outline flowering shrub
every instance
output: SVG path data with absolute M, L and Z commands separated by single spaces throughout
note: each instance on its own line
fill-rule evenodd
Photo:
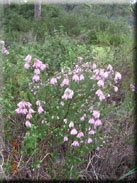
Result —
M 0 43 L 2 47 L 2 51 L 5 55 L 9 55 L 9 51 L 7 50 L 5 46 L 5 42 L 2 40 L 1 39 Z
M 55 72 L 52 76 L 48 69 L 48 64 L 44 64 L 36 58 L 32 58 L 29 54 L 25 59 L 24 69 L 34 72 L 32 82 L 28 83 L 28 96 L 22 101 L 17 104 L 18 108 L 15 109 L 16 113 L 23 115 L 26 117 L 25 123 L 27 131 L 24 141 L 26 150 L 34 150 L 38 145 L 38 139 L 42 139 L 44 138 L 50 148 L 48 150 L 53 160 L 59 154 L 56 151 L 56 146 L 65 147 L 65 164 L 64 168 L 66 179 L 69 175 L 68 172 L 73 171 L 73 177 L 77 177 L 78 167 L 80 163 L 79 161 L 85 152 L 90 151 L 94 149 L 99 150 L 99 146 L 103 143 L 104 139 L 102 138 L 101 127 L 104 125 L 102 120 L 103 116 L 103 107 L 106 99 L 110 97 L 112 90 L 118 93 L 118 81 L 122 79 L 120 72 L 115 72 L 113 68 L 110 64 L 105 68 L 98 68 L 97 63 L 86 62 L 82 57 L 78 57 L 76 64 L 71 67 L 65 67 L 59 72 Z M 72 169 L 73 164 L 76 167 Z

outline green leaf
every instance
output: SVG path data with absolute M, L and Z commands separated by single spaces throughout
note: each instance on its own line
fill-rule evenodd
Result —
M 130 171 L 119 178 L 118 181 L 124 179 L 124 178 L 133 174 L 136 172 L 136 168 L 131 170 Z

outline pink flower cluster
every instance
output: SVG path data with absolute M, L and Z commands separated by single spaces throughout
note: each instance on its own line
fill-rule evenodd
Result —
M 41 79 L 40 78 L 39 76 L 40 74 L 40 69 L 43 71 L 44 70 L 49 66 L 47 64 L 43 64 L 40 60 L 36 59 L 35 60 L 35 61 L 33 65 L 34 69 L 35 67 L 33 79 L 31 79 L 35 82 L 36 82 Z
M 100 101 L 104 100 L 105 99 L 105 95 L 103 93 L 103 88 L 105 88 L 105 85 L 108 80 L 109 83 L 109 79 L 112 79 L 113 74 L 116 74 L 115 75 L 115 80 L 114 78 L 115 83 L 122 78 L 120 73 L 116 72 L 113 71 L 113 67 L 109 64 L 106 71 L 103 69 L 97 69 L 97 67 L 96 63 L 90 64 L 92 63 L 88 62 L 82 64 L 83 57 L 77 57 L 78 61 L 73 70 L 69 68 L 63 68 L 60 73 L 56 72 L 54 73 L 55 75 L 50 79 L 46 80 L 46 86 L 50 84 L 50 85 L 54 85 L 57 84 L 59 79 L 62 79 L 60 86 L 61 87 L 67 86 L 62 97 L 63 101 L 58 102 L 62 106 L 55 106 L 59 108 L 56 109 L 58 109 L 67 104 L 64 100 L 71 99 L 72 99 L 74 95 L 74 91 L 67 87 L 70 85 L 73 86 L 75 82 L 70 83 L 71 81 L 72 80 L 78 82 L 85 79 L 89 78 L 96 81 L 92 81 L 93 85 L 91 85 L 91 88 L 85 86 L 86 81 L 85 83 L 82 81 L 79 89 L 77 86 L 78 96 L 82 96 L 81 90 L 83 93 L 83 90 L 82 85 L 86 89 L 92 92 L 94 91 L 97 96 L 98 96 Z M 86 133 L 88 136 L 85 144 L 89 144 L 93 142 L 93 136 L 96 132 L 96 128 L 102 125 L 102 121 L 100 119 L 100 111 L 93 109 L 93 106 L 90 106 L 89 103 L 90 99 L 92 99 L 90 104 L 93 105 L 94 103 L 94 95 L 93 97 L 92 95 L 93 99 L 89 96 L 84 95 L 82 99 L 83 104 L 82 102 L 81 108 L 78 108 L 78 112 L 82 113 L 78 122 L 77 126 L 75 125 L 73 121 L 69 121 L 66 117 L 63 120 L 63 126 L 67 126 L 67 131 L 69 134 L 69 136 L 64 134 L 64 142 L 68 142 L 70 136 L 73 140 L 71 144 L 71 146 L 80 146 L 81 143 L 83 143 Z M 47 66 L 37 59 L 36 58 L 33 67 L 34 69 L 35 67 L 33 81 L 37 81 L 40 80 L 40 70 L 44 70 Z M 27 69 L 30 67 L 30 63 L 32 59 L 32 55 L 28 55 L 25 59 L 26 63 L 24 67 Z M 38 114 L 40 114 L 44 113 L 44 110 L 39 99 L 38 101 L 37 99 L 36 104 L 38 108 Z M 27 110 L 27 109 L 23 107 L 24 108 L 18 109 L 17 108 L 15 112 L 24 111 L 24 114 L 30 113 L 28 114 L 34 113 Z M 88 130 L 82 132 L 81 127 L 80 125 L 86 123 L 84 122 L 88 121 L 88 128 L 85 129 Z M 51 119 L 55 120 L 56 117 L 56 119 L 60 119 L 59 114 L 55 115 L 54 113 L 54 116 L 51 116 Z M 83 110 L 84 112 L 87 105 L 89 108 L 87 115 L 86 112 L 83 114 Z M 26 126 L 31 127 L 31 123 L 27 120 L 26 122 Z M 113 88 L 114 86 L 114 91 L 117 92 L 118 88 L 117 87 L 112 85 Z M 75 108 L 76 104 L 74 100 L 73 106 L 75 110 Z M 32 116 L 32 114 L 31 116 L 25 117 L 29 120 Z M 99 87 L 95 92 L 96 85 Z M 43 120 L 42 123 L 47 123 L 47 121 Z M 83 74 L 84 72 L 88 72 L 88 74 Z M 89 118 L 88 114 L 90 110 L 90 116 Z M 22 105 L 24 106 L 24 104 L 20 104 Z M 83 85 L 81 84 L 84 83 Z
M 97 126 L 101 126 L 102 124 L 101 120 L 99 118 L 100 117 L 100 112 L 96 110 L 94 110 L 92 111 L 92 114 L 94 118 L 91 118 L 89 119 L 88 123 L 94 125 L 94 129 L 96 129 Z M 89 134 L 94 134 L 95 132 L 93 130 L 90 131 Z M 97 119 L 96 121 L 95 119 Z M 94 119 L 94 118 L 96 118 Z M 90 129 L 89 130 L 90 130 Z
M 80 80 L 78 75 L 76 74 L 74 74 L 72 78 L 72 80 L 75 80 L 73 81 L 78 82 Z
M 84 115 L 80 118 L 80 121 L 84 121 L 86 117 L 86 114 L 82 114 Z
M 79 138 L 84 137 L 84 136 L 83 132 L 79 132 L 81 133 L 78 133 L 77 138 Z
M 22 101 L 17 104 L 18 108 L 14 111 L 18 114 L 26 114 L 26 119 L 31 119 L 32 117 L 32 113 L 36 113 L 35 112 L 31 107 L 33 105 L 28 102 Z M 31 127 L 31 124 L 29 120 L 27 120 L 25 124 L 26 124 L 27 127 Z
M 41 105 L 40 101 L 38 100 L 36 103 L 36 104 L 38 107 L 38 113 L 40 114 L 44 112 L 44 110 Z
M 132 83 L 130 86 L 133 92 L 135 91 L 135 87 Z
M 73 73 L 72 80 L 75 80 L 73 81 L 78 82 L 85 79 L 84 75 L 82 74 L 83 70 L 81 67 L 82 66 L 76 65 L 73 71 L 71 72 Z M 79 58 L 79 57 L 78 56 L 78 58 Z M 81 57 L 80 56 L 80 58 L 81 58 Z
M 69 125 L 69 128 L 73 128 L 74 126 L 74 124 L 72 120 Z
M 57 79 L 56 78 L 52 78 L 50 81 L 51 86 L 52 85 L 55 85 L 57 83 Z
M 32 57 L 33 56 L 29 55 L 25 57 L 25 60 L 26 62 L 24 66 L 25 69 L 29 69 L 30 65 L 29 65 L 31 61 Z
M 65 79 L 64 77 L 64 79 L 60 85 L 62 87 L 66 85 L 67 87 L 69 84 L 69 80 L 67 76 Z
M 36 82 L 40 80 L 39 74 L 40 76 L 40 69 L 43 70 L 44 70 L 49 66 L 47 64 L 43 64 L 40 60 L 36 59 L 35 58 L 35 62 L 33 64 L 33 68 L 35 68 L 34 73 L 34 75 L 32 79 L 35 83 Z M 24 67 L 25 69 L 29 69 L 31 60 L 32 60 L 32 56 L 31 55 L 27 55 L 25 58 L 26 63 L 25 63 Z
M 65 90 L 63 97 L 62 95 L 62 99 L 68 100 L 66 99 L 72 99 L 72 98 L 74 94 L 73 90 L 72 90 L 68 88 Z
M 9 55 L 9 51 L 5 48 L 5 43 L 2 39 L 0 42 L 0 43 L 2 46 L 2 52 L 7 55 Z
M 115 81 L 123 79 L 122 78 L 122 77 L 120 73 L 118 72 L 115 73 L 115 78 L 114 79 Z
M 77 57 L 79 63 L 80 62 L 84 59 L 81 57 Z
M 95 94 L 98 96 L 100 101 L 104 100 L 105 98 L 104 94 L 103 93 L 100 89 L 98 89 Z
M 71 145 L 72 146 L 79 146 L 79 142 L 78 141 L 74 141 Z

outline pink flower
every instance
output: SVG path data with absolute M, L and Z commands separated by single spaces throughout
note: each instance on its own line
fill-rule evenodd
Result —
M 63 120 L 65 124 L 66 124 L 68 120 L 66 119 Z
M 9 55 L 9 51 L 7 50 L 6 50 L 3 52 L 7 55 Z
M 38 68 L 34 70 L 34 72 L 37 76 L 38 75 L 40 74 L 40 70 Z
M 112 71 L 113 71 L 113 67 L 109 64 L 107 68 L 107 70 Z
M 37 68 L 41 68 L 39 69 L 44 70 L 46 67 L 47 66 L 43 64 L 40 60 L 36 59 L 35 60 L 35 61 L 33 65 L 33 67 Z
M 31 127 L 31 123 L 28 121 L 27 120 L 25 124 L 27 127 Z
M 110 94 L 108 94 L 107 97 L 110 97 Z
M 100 149 L 100 147 L 97 147 L 96 150 L 99 151 Z
M 65 84 L 66 86 L 69 85 L 69 79 L 67 78 L 65 78 L 62 82 L 60 86 L 63 87 Z
M 40 79 L 39 75 L 34 75 L 32 80 L 35 81 L 41 80 Z
M 29 136 L 31 134 L 28 132 L 26 132 L 26 136 Z
M 118 81 L 114 79 L 114 83 L 117 84 L 118 82 Z
M 103 94 L 99 96 L 99 100 L 101 101 L 105 99 L 105 96 Z
M 90 138 L 88 138 L 88 143 L 91 143 L 92 141 L 92 139 Z
M 79 78 L 77 74 L 74 74 L 72 78 L 72 80 L 74 80 L 76 82 L 80 81 L 79 80 Z
M 27 112 L 28 112 L 26 108 L 22 109 L 22 113 L 21 111 L 22 114 L 27 114 Z
M 80 62 L 84 59 L 82 57 L 77 57 L 78 61 Z
M 4 45 L 2 45 L 2 49 L 3 53 L 5 53 L 6 49 Z
M 105 72 L 103 77 L 106 78 L 108 78 L 109 74 L 109 72 Z
M 118 91 L 118 87 L 114 86 L 114 91 L 117 92 Z
M 84 114 L 80 119 L 81 121 L 85 121 L 84 120 L 86 116 L 86 114 Z
M 81 133 L 78 133 L 77 138 L 80 138 L 84 136 L 83 132 L 79 132 Z
M 53 85 L 57 83 L 57 79 L 56 78 L 52 78 L 50 81 L 50 84 Z
M 95 79 L 96 80 L 100 80 L 101 79 L 100 76 L 96 76 Z
M 104 69 L 100 69 L 99 74 L 102 78 L 104 75 Z
M 32 104 L 28 102 L 26 102 L 26 104 L 30 109 L 32 105 Z
M 90 130 L 89 133 L 90 134 L 92 135 L 96 133 L 95 132 L 94 130 Z
M 95 122 L 93 118 L 92 118 L 87 122 L 90 124 L 94 124 Z
M 47 66 L 45 64 L 41 64 L 40 67 L 41 70 L 45 70 Z
M 69 125 L 69 129 L 70 128 L 74 127 L 74 124 L 72 120 Z
M 97 119 L 99 120 L 96 120 L 95 125 L 96 126 L 101 126 L 102 124 L 101 120 Z
M 71 145 L 72 146 L 79 146 L 79 142 L 78 141 L 74 141 Z
M 29 55 L 25 57 L 25 61 L 29 64 L 31 61 L 32 57 L 33 56 Z
M 76 129 L 72 129 L 70 134 L 72 135 L 76 135 L 77 134 L 77 130 Z
M 41 104 L 39 100 L 37 101 L 36 102 L 37 107 L 38 106 L 42 105 Z
M 19 108 L 18 108 L 14 111 L 18 114 L 22 113 L 21 112 L 21 109 Z
M 95 118 L 99 118 L 100 116 L 100 112 L 96 110 L 93 111 L 93 115 Z
M 103 94 L 101 90 L 99 89 L 98 89 L 95 94 L 99 96 Z
M 31 113 L 35 113 L 35 112 L 32 108 L 30 109 L 29 110 L 30 115 Z
M 24 101 L 19 102 L 17 105 L 19 108 L 24 108 L 26 106 L 26 102 Z
M 99 80 L 97 83 L 98 86 L 100 87 L 104 87 L 104 81 L 103 80 Z
M 91 113 L 93 110 L 93 106 L 92 107 L 91 105 L 89 109 Z
M 84 80 L 85 79 L 83 74 L 80 75 L 80 80 Z
M 130 84 L 130 86 L 133 92 L 135 91 L 135 86 L 132 84 Z
M 60 102 L 60 105 L 64 106 L 64 102 Z
M 27 62 L 24 66 L 25 69 L 29 69 L 30 66 Z
M 84 121 L 85 117 L 83 115 L 80 119 L 80 121 Z
M 69 69 L 68 75 L 72 75 L 72 71 L 70 70 Z
M 62 95 L 62 99 L 67 99 L 65 100 L 69 99 L 73 99 L 72 98 L 74 94 L 74 93 L 71 89 L 67 88 L 65 91 L 63 97 Z
M 93 63 L 92 68 L 95 69 L 97 68 L 95 67 L 97 67 L 95 63 Z
M 5 45 L 5 42 L 2 40 L 1 39 L 0 44 Z
M 26 117 L 26 119 L 31 119 L 32 118 L 32 114 L 30 113 L 28 113 Z
M 68 141 L 68 137 L 66 135 L 64 138 L 64 141 Z
M 39 68 L 41 64 L 39 63 L 38 59 L 35 59 L 35 61 L 33 65 L 33 67 L 38 68 Z
M 43 109 L 41 105 L 38 109 L 38 113 L 40 114 L 45 111 Z
M 121 80 L 122 77 L 120 73 L 118 72 L 116 72 L 115 75 L 115 80 Z
M 99 69 L 95 69 L 93 72 L 97 75 L 98 73 L 99 75 Z
M 86 114 L 83 114 L 84 117 L 86 117 Z
M 100 89 L 98 89 L 95 94 L 99 97 L 100 100 L 104 100 L 105 98 L 104 94 L 103 93 Z

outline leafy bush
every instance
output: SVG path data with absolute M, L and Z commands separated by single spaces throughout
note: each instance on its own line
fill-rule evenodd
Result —
M 4 31 L 6 32 L 10 32 L 11 30 L 14 31 L 20 31 L 25 32 L 31 29 L 30 25 L 31 27 L 30 23 L 29 25 L 30 22 L 24 18 L 23 17 L 22 15 L 18 15 L 17 13 L 12 12 L 12 14 L 9 14 L 6 18 L 5 20 L 4 18 L 4 24 L 3 22 L 4 27 Z
M 68 12 L 56 5 L 42 5 L 41 19 L 37 20 L 34 20 L 32 15 L 34 14 L 32 5 L 22 5 L 14 6 L 16 5 L 11 5 L 10 9 L 5 10 L 5 15 L 3 18 L 3 22 L 4 30 L 7 38 L 6 42 L 12 40 L 12 35 L 14 41 L 20 41 L 19 33 L 22 34 L 31 31 L 33 36 L 35 37 L 37 41 L 44 41 L 44 36 L 47 31 L 51 35 L 53 35 L 55 30 L 60 31 L 60 27 L 62 27 L 63 31 L 70 36 L 78 36 L 84 31 L 86 35 L 86 39 L 89 44 L 93 43 L 94 44 L 101 42 L 106 42 L 109 44 L 114 45 L 125 42 L 125 39 L 128 33 L 128 27 L 127 20 L 124 18 L 111 19 L 99 13 L 97 14 L 94 13 L 94 6 L 81 6 L 83 5 L 74 6 L 73 10 Z M 16 40 L 13 35 L 13 34 L 17 36 Z M 118 30 L 119 34 L 116 34 Z M 23 13 L 26 12 L 26 15 Z
M 80 161 L 84 154 L 84 153 L 98 148 L 106 138 L 100 130 L 104 125 L 100 119 L 107 115 L 107 108 L 103 111 L 103 107 L 105 104 L 105 99 L 109 93 L 113 91 L 117 92 L 118 88 L 116 86 L 118 80 L 121 79 L 121 75 L 113 70 L 112 66 L 110 65 L 105 69 L 102 68 L 102 64 L 99 65 L 91 60 L 88 62 L 79 56 L 77 61 L 72 55 L 73 60 L 72 64 L 66 61 L 59 71 L 56 65 L 51 73 L 51 65 L 48 66 L 48 56 L 44 63 L 39 61 L 36 56 L 39 51 L 38 45 L 33 43 L 33 47 L 28 45 L 29 52 L 34 56 L 29 55 L 25 58 L 26 64 L 23 63 L 24 56 L 28 51 L 25 47 L 10 48 L 10 54 L 5 59 L 3 68 L 4 74 L 4 81 L 8 81 L 3 90 L 4 98 L 3 103 L 4 109 L 8 108 L 8 113 L 12 119 L 16 120 L 19 132 L 21 130 L 23 134 L 23 137 L 21 145 L 21 151 L 26 155 L 31 155 L 40 148 L 39 143 L 44 141 L 46 150 L 50 155 L 49 167 L 48 170 L 55 179 L 63 174 L 63 178 L 68 178 L 73 172 L 73 178 L 78 178 L 79 166 L 85 161 Z M 53 165 L 51 161 L 56 162 L 56 160 L 60 154 L 59 149 L 64 149 L 64 159 L 63 169 L 56 169 L 56 177 L 53 176 Z M 5 127 L 9 133 L 9 122 L 5 119 Z M 96 48 L 93 52 L 95 55 L 98 51 L 103 53 L 103 49 Z M 36 163 L 40 164 L 42 160 L 37 160 L 33 166 L 34 168 Z M 55 34 L 56 40 L 61 41 L 58 36 L 58 34 Z M 62 44 L 67 44 L 66 40 L 62 40 Z M 10 123 L 11 127 L 14 128 L 15 123 Z M 78 50 L 81 50 L 82 46 L 79 45 Z M 22 69 L 23 65 L 28 70 Z M 48 45 L 53 42 L 47 42 L 47 47 Z M 19 55 L 15 54 L 18 49 Z M 6 116 L 7 111 L 3 111 Z M 69 52 L 71 56 L 73 52 Z M 13 112 L 16 111 L 17 115 Z M 83 47 L 83 52 L 85 52 Z M 39 55 L 39 57 L 43 51 Z
M 4 10 L 4 14 L 5 18 L 13 13 L 14 15 L 15 11 L 19 16 L 20 14 L 23 18 L 27 19 L 31 19 L 31 21 L 34 17 L 34 5 L 32 4 L 20 4 L 22 5 L 16 4 L 11 4 L 9 8 L 5 7 Z

